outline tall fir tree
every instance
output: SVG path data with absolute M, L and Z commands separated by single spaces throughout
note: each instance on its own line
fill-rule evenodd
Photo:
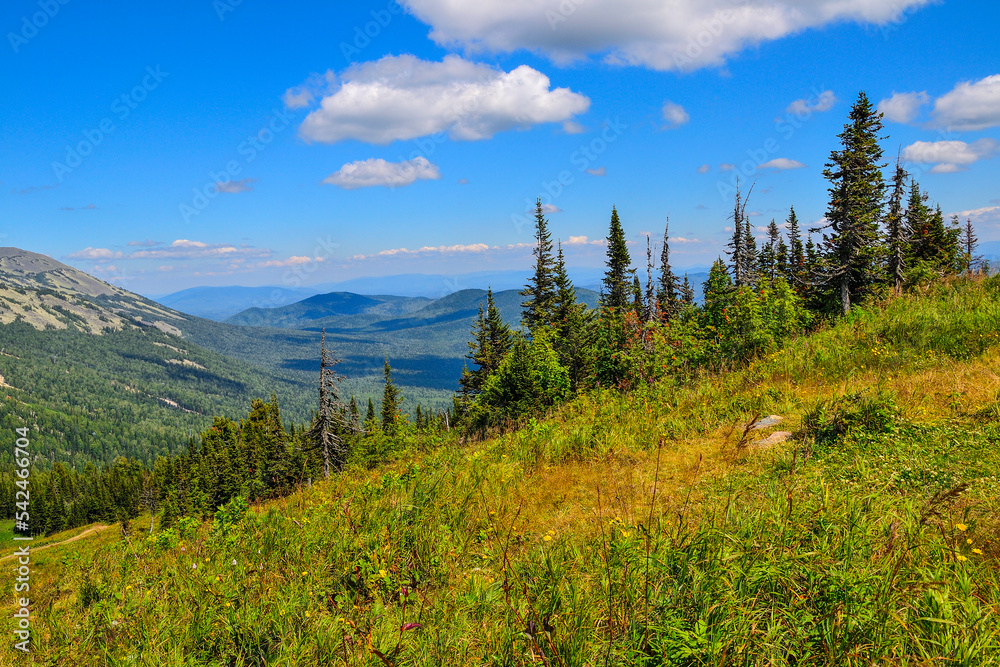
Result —
M 660 270 L 656 298 L 660 314 L 664 319 L 668 319 L 676 315 L 680 310 L 677 303 L 680 297 L 679 281 L 672 269 L 670 262 L 669 235 L 669 217 L 665 226 L 663 244 L 660 255 Z
M 983 258 L 977 255 L 979 241 L 970 218 L 968 218 L 963 229 L 962 239 L 963 257 L 964 267 L 966 272 L 971 275 L 979 270 Z
M 824 236 L 825 265 L 823 275 L 824 281 L 836 289 L 842 314 L 848 314 L 853 303 L 870 292 L 879 281 L 882 253 L 879 231 L 883 210 L 885 185 L 881 169 L 886 165 L 881 162 L 883 152 L 880 145 L 883 114 L 879 112 L 862 91 L 851 110 L 849 120 L 839 137 L 842 149 L 833 151 L 823 174 L 830 183 L 830 200 L 826 216 L 830 233 Z
M 623 313 L 629 308 L 632 291 L 632 282 L 630 278 L 631 260 L 627 246 L 625 234 L 615 207 L 613 207 L 609 232 L 607 239 L 607 268 L 603 281 L 603 304 L 614 312 Z
M 642 287 L 637 273 L 633 272 L 632 291 L 632 310 L 640 322 L 643 321 L 646 308 L 644 300 Z
M 744 285 L 744 279 L 746 263 L 745 256 L 745 246 L 743 216 L 744 209 L 739 181 L 737 177 L 735 197 L 735 201 L 732 218 L 733 222 L 733 234 L 728 246 L 728 252 L 731 261 L 732 273 L 736 286 Z
M 902 288 L 909 246 L 909 237 L 904 219 L 903 198 L 907 174 L 897 157 L 892 183 L 892 188 L 889 198 L 885 223 L 887 239 L 887 267 L 888 281 L 897 292 Z
M 798 217 L 792 205 L 786 222 L 789 242 L 788 279 L 789 284 L 801 289 L 807 279 L 806 262 L 805 252 Z
M 366 415 L 364 421 L 364 425 L 366 432 L 373 432 L 376 427 L 376 422 L 377 416 L 372 398 L 369 397 L 367 406 Z
M 391 376 L 391 367 L 387 356 L 384 362 L 384 387 L 381 411 L 381 422 L 382 430 L 386 435 L 393 436 L 397 434 L 402 418 L 400 410 L 403 398 L 400 390 L 395 386 Z
M 695 301 L 695 297 L 694 288 L 689 279 L 687 274 L 685 274 L 681 288 L 681 301 L 685 307 L 694 305 Z
M 775 220 L 773 218 L 768 227 L 767 231 L 768 235 L 767 239 L 763 245 L 759 257 L 759 268 L 761 279 L 769 285 L 773 285 L 779 276 L 779 260 L 778 255 L 781 238 L 780 231 Z
M 534 271 L 529 283 L 520 294 L 527 298 L 522 304 L 523 319 L 529 330 L 534 331 L 537 327 L 549 325 L 553 314 L 555 297 L 553 246 L 541 199 L 536 200 L 535 223 L 535 248 L 533 252 L 535 259 Z
M 743 236 L 744 244 L 744 252 L 743 285 L 752 287 L 756 287 L 759 276 L 759 264 L 757 243 L 749 217 L 744 216 L 744 232 Z
M 473 340 L 468 343 L 469 351 L 467 358 L 477 367 L 464 373 L 459 382 L 466 396 L 471 397 L 479 393 L 484 385 L 488 376 L 498 368 L 511 347 L 513 334 L 505 322 L 497 305 L 491 287 L 487 292 L 487 301 L 485 311 L 481 304 L 472 331 Z

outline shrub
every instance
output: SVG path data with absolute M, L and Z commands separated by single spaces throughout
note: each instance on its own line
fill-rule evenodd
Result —
M 836 399 L 822 401 L 803 415 L 802 424 L 803 435 L 812 436 L 817 444 L 830 444 L 852 434 L 860 434 L 877 435 L 892 432 L 896 427 L 900 413 L 893 396 L 887 392 L 880 391 L 872 395 L 867 392 L 859 392 Z

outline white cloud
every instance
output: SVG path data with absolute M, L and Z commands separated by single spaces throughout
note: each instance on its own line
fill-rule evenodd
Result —
M 396 163 L 390 163 L 383 159 L 371 159 L 345 164 L 341 169 L 327 177 L 322 182 L 350 190 L 373 186 L 398 187 L 409 185 L 418 180 L 436 180 L 440 178 L 440 169 L 421 155 L 414 159 Z
M 98 248 L 88 247 L 82 250 L 76 251 L 66 256 L 70 259 L 87 260 L 103 260 L 114 259 L 122 257 L 122 253 L 105 248 Z
M 719 165 L 719 170 L 723 172 L 731 171 L 731 170 L 735 169 L 735 165 L 730 163 L 723 163 Z
M 697 171 L 699 172 L 697 173 L 703 174 L 707 173 L 711 170 L 711 166 L 708 164 L 704 164 L 699 167 Z
M 957 215 L 963 223 L 970 218 L 974 225 L 996 224 L 1000 224 L 1000 205 L 996 205 L 982 208 L 967 210 L 948 215 L 949 219 L 953 215 Z
M 675 237 L 670 237 L 669 240 L 670 243 L 686 244 L 701 243 L 701 241 L 697 238 Z
M 543 204 L 542 208 L 542 212 L 548 214 L 559 213 L 563 211 L 553 204 L 549 203 L 547 204 Z
M 896 93 L 894 90 L 893 95 L 880 101 L 877 106 L 877 110 L 883 113 L 888 120 L 899 123 L 910 123 L 917 117 L 921 108 L 931 102 L 927 92 Z
M 935 164 L 930 173 L 952 173 L 966 170 L 968 166 L 980 160 L 992 158 L 1000 152 L 1000 143 L 992 139 L 984 138 L 970 144 L 957 140 L 930 142 L 918 141 L 904 148 L 902 154 L 905 160 L 922 164 Z
M 283 101 L 287 109 L 296 109 L 308 107 L 316 97 L 326 94 L 336 81 L 336 75 L 331 69 L 324 74 L 312 74 L 303 84 L 288 89 L 283 96 Z
M 954 89 L 936 100 L 933 111 L 933 124 L 938 127 L 961 131 L 974 131 L 996 126 L 1000 126 L 1000 73 L 974 82 L 961 82 Z
M 586 128 L 582 125 L 572 120 L 568 120 L 563 123 L 563 131 L 567 134 L 581 134 L 586 132 Z
M 787 170 L 805 168 L 806 165 L 798 161 L 787 158 L 775 158 L 760 165 L 759 168 L 764 169 Z
M 385 250 L 369 255 L 360 254 L 352 256 L 351 260 L 362 260 L 383 257 L 441 254 L 459 254 L 472 253 L 479 254 L 498 249 L 495 245 L 492 249 L 488 244 L 479 243 L 466 245 L 460 244 L 449 246 L 426 246 L 416 249 L 398 248 Z M 526 246 L 531 244 L 523 244 Z
M 739 0 L 674 0 L 665 3 L 652 0 L 540 0 L 513 2 L 509 0 L 480 0 L 474 4 L 450 0 L 400 0 L 409 11 L 432 28 L 430 36 L 441 45 L 463 47 L 471 51 L 511 52 L 522 49 L 543 53 L 556 62 L 563 63 L 593 55 L 600 55 L 607 63 L 637 65 L 659 70 L 689 70 L 725 64 L 726 59 L 749 47 L 809 29 L 844 21 L 883 24 L 935 0 Z
M 215 186 L 218 191 L 223 193 L 235 194 L 254 190 L 252 184 L 257 180 L 250 178 L 240 179 L 240 180 L 225 182 L 216 182 Z
M 670 101 L 665 101 L 662 110 L 662 114 L 665 121 L 667 121 L 667 129 L 674 129 L 689 122 L 690 116 L 682 106 Z
M 606 245 L 606 239 L 591 240 L 585 235 L 580 235 L 578 236 L 570 236 L 567 241 L 563 242 L 563 246 L 574 246 L 597 245 Z
M 292 256 L 285 260 L 270 260 L 256 264 L 258 268 L 279 268 L 304 265 L 319 262 L 325 261 L 325 258 L 321 257 L 312 258 L 307 256 Z
M 473 63 L 455 55 L 446 56 L 442 62 L 423 61 L 411 55 L 385 57 L 380 60 L 353 66 L 344 72 L 335 91 L 323 98 L 319 108 L 309 114 L 300 127 L 300 133 L 307 140 L 332 143 L 350 139 L 379 144 L 445 133 L 452 139 L 469 141 L 487 139 L 502 131 L 552 122 L 563 122 L 589 110 L 590 99 L 565 88 L 551 89 L 549 77 L 523 64 L 509 73 L 484 64 Z
M 837 100 L 834 94 L 831 90 L 826 90 L 819 94 L 814 101 L 807 99 L 799 99 L 792 102 L 786 109 L 786 113 L 797 115 L 808 115 L 812 113 L 824 112 L 831 109 Z
M 600 168 L 590 169 L 586 169 L 587 173 L 592 174 L 590 175 L 601 177 L 606 176 L 607 171 L 605 166 Z

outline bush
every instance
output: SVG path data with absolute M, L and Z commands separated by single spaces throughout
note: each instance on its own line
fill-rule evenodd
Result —
M 802 435 L 812 436 L 817 444 L 830 444 L 850 435 L 859 434 L 878 435 L 893 432 L 899 419 L 900 413 L 893 396 L 887 392 L 880 391 L 872 395 L 866 392 L 859 392 L 836 399 L 822 401 L 802 416 Z

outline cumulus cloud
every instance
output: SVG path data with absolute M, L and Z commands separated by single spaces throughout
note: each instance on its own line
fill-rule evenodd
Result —
M 880 101 L 877 106 L 877 110 L 883 113 L 888 120 L 899 123 L 910 123 L 917 117 L 921 108 L 931 102 L 927 92 L 918 92 L 898 93 L 894 92 L 891 96 Z
M 336 76 L 332 69 L 323 74 L 314 73 L 302 84 L 288 89 L 283 96 L 283 101 L 287 109 L 298 109 L 310 106 L 316 98 L 326 94 L 336 81 Z
M 392 164 L 383 159 L 371 159 L 345 164 L 341 169 L 327 177 L 322 182 L 350 190 L 367 187 L 382 186 L 392 188 L 410 185 L 419 180 L 436 180 L 440 178 L 440 169 L 421 155 L 414 159 Z
M 955 214 L 962 220 L 971 219 L 974 224 L 995 223 L 1000 223 L 1000 205 L 962 211 Z
M 567 241 L 563 242 L 563 246 L 580 246 L 593 245 L 597 246 L 607 244 L 605 239 L 590 240 L 587 235 L 580 235 L 578 236 L 570 236 Z
M 806 165 L 798 161 L 787 158 L 775 158 L 760 165 L 759 168 L 762 169 L 787 170 L 805 168 Z
M 837 100 L 834 94 L 831 90 L 826 90 L 819 94 L 814 100 L 804 99 L 799 99 L 792 102 L 786 109 L 786 113 L 797 115 L 807 115 L 813 113 L 825 112 L 831 109 Z
M 586 128 L 579 123 L 571 120 L 568 120 L 563 123 L 563 131 L 567 134 L 581 134 L 586 132 Z
M 708 164 L 703 164 L 705 165 L 701 165 L 698 169 L 698 173 L 703 174 L 707 173 L 711 170 L 711 166 Z
M 216 182 L 215 186 L 218 192 L 224 193 L 235 194 L 243 192 L 252 191 L 253 187 L 252 185 L 257 179 L 246 178 L 238 180 L 225 182 Z
M 666 101 L 663 106 L 662 111 L 663 118 L 667 123 L 667 129 L 674 129 L 689 122 L 690 116 L 682 106 L 670 101 Z
M 724 64 L 728 58 L 749 47 L 809 29 L 844 21 L 879 24 L 889 22 L 935 0 L 714 0 L 675 0 L 666 3 L 647 0 L 534 0 L 530 2 L 512 2 L 508 0 L 481 0 L 475 3 L 463 3 L 452 0 L 401 0 L 402 4 L 419 19 L 431 26 L 431 38 L 441 45 L 462 47 L 470 51 L 512 52 L 521 49 L 542 53 L 559 64 L 596 55 L 613 64 L 638 65 L 658 70 L 689 70 Z
M 589 109 L 590 99 L 566 88 L 551 89 L 550 78 L 524 64 L 510 72 L 466 60 L 456 55 L 448 55 L 440 62 L 423 61 L 411 55 L 385 57 L 377 61 L 352 66 L 341 75 L 339 84 L 301 124 L 300 133 L 306 140 L 330 143 L 351 139 L 383 145 L 396 141 L 446 133 L 451 139 L 469 141 L 487 139 L 502 131 L 552 122 L 565 122 Z
M 933 125 L 961 131 L 976 131 L 1000 125 L 1000 73 L 974 82 L 961 82 L 951 91 L 937 99 L 934 104 L 933 115 Z
M 1000 143 L 992 139 L 984 138 L 970 144 L 956 140 L 929 142 L 919 141 L 912 144 L 903 149 L 902 155 L 905 160 L 922 164 L 934 164 L 931 173 L 953 173 L 966 170 L 968 166 L 980 160 L 992 158 L 1000 152 Z

